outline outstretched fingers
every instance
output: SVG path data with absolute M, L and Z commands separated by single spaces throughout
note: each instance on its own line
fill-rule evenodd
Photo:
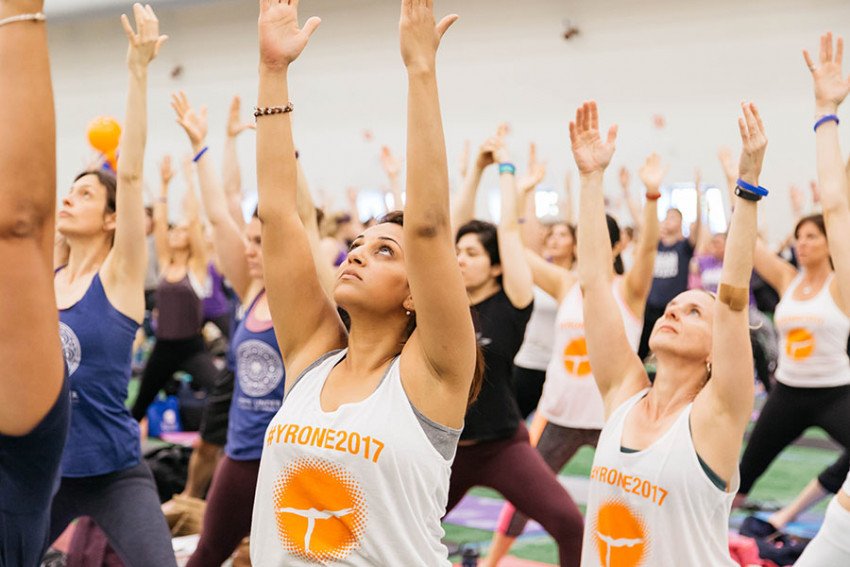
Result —
M 137 37 L 127 15 L 122 13 L 121 18 L 121 23 L 129 42 L 133 44 L 137 41 Z
M 318 28 L 321 23 L 321 18 L 313 16 L 309 18 L 305 23 L 301 31 L 306 34 L 308 40 Z
M 436 28 L 439 38 L 442 38 L 446 32 L 460 17 L 456 14 L 446 15 L 437 25 Z
M 617 136 L 618 130 L 618 125 L 614 124 L 609 129 L 607 136 L 606 144 L 612 146 L 615 144 Z

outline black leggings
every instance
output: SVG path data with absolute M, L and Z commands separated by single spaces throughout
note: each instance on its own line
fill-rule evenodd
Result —
M 850 385 L 826 388 L 799 388 L 777 383 L 770 393 L 757 421 L 743 455 L 740 466 L 741 483 L 739 493 L 748 494 L 756 480 L 762 475 L 779 453 L 801 435 L 808 427 L 819 426 L 846 449 L 850 448 Z
M 545 370 L 537 370 L 520 367 L 515 365 L 513 368 L 513 379 L 515 386 L 517 403 L 524 420 L 536 409 L 541 396 L 546 374 Z
M 143 373 L 138 395 L 132 409 L 132 415 L 138 421 L 145 417 L 148 407 L 152 403 L 159 391 L 177 371 L 182 370 L 191 375 L 195 386 L 200 389 L 210 390 L 219 372 L 213 361 L 213 357 L 206 348 L 202 336 L 197 336 L 188 339 L 178 340 L 157 340 Z
M 818 475 L 818 481 L 821 486 L 830 493 L 835 494 L 841 489 L 850 471 L 850 453 L 846 449 L 837 460 Z
M 447 513 L 455 507 L 468 490 L 477 485 L 486 486 L 497 490 L 519 510 L 539 523 L 556 541 L 559 549 L 560 565 L 578 567 L 580 563 L 583 532 L 583 518 L 578 508 L 541 456 L 530 444 L 527 430 L 522 422 L 513 438 L 482 442 L 469 446 L 458 446 L 452 469 L 447 508 Z

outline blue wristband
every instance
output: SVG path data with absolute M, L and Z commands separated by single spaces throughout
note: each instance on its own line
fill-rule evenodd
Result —
M 814 126 L 815 133 L 819 127 L 823 124 L 830 121 L 834 121 L 837 125 L 841 123 L 838 116 L 834 114 L 829 114 L 823 116 L 817 120 Z
M 767 189 L 761 186 L 755 186 L 748 183 L 739 178 L 737 181 L 737 186 L 744 190 L 762 197 L 768 196 L 769 192 Z
M 507 173 L 515 176 L 516 170 L 515 165 L 511 163 L 506 162 L 499 164 L 499 175 Z
M 193 162 L 196 163 L 200 160 L 203 155 L 208 151 L 209 148 L 210 147 L 206 146 L 202 149 L 201 149 L 193 159 Z

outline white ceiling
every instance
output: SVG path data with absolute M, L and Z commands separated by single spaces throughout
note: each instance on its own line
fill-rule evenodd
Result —
M 133 0 L 47 0 L 45 8 L 45 13 L 49 16 L 64 17 L 78 17 L 100 12 L 119 12 L 123 11 L 130 12 Z M 173 4 L 180 2 L 184 4 L 190 3 L 190 0 L 156 0 L 150 2 L 154 8 L 161 6 Z

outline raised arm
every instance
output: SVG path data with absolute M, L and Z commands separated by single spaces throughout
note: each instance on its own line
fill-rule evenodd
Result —
M 153 210 L 153 232 L 155 249 L 160 270 L 164 270 L 170 263 L 171 259 L 168 242 L 169 219 L 168 202 L 169 190 L 170 184 L 174 176 L 174 170 L 172 164 L 172 159 L 170 155 L 165 155 L 160 165 L 160 189 L 159 196 L 154 203 Z
M 623 281 L 625 300 L 631 311 L 638 317 L 642 317 L 645 310 L 645 305 L 652 285 L 654 266 L 660 233 L 657 209 L 657 201 L 660 196 L 660 188 L 669 168 L 663 165 L 659 154 L 653 153 L 647 159 L 639 171 L 639 176 L 646 189 L 646 199 L 643 210 L 643 219 L 634 252 L 634 263 L 631 269 L 627 272 Z
M 10 435 L 22 435 L 35 428 L 55 402 L 63 382 L 63 362 L 57 330 L 59 322 L 54 297 L 52 265 L 56 192 L 55 117 L 45 23 L 36 21 L 23 21 L 0 26 L 0 127 L 4 133 L 0 138 L 0 171 L 4 172 L 0 186 L 0 254 L 5 268 L 0 284 L 0 355 L 5 364 L 0 379 L 0 433 Z M 0 1 L 0 18 L 40 13 L 43 7 L 42 0 Z
M 619 180 L 624 200 L 626 203 L 629 214 L 636 229 L 640 232 L 642 228 L 642 218 L 640 212 L 640 208 L 630 189 L 631 178 L 631 174 L 626 166 L 621 166 L 619 173 Z
M 129 43 L 127 59 L 129 70 L 129 83 L 125 121 L 117 170 L 116 215 L 116 225 L 113 248 L 101 268 L 101 277 L 105 289 L 118 309 L 140 323 L 144 317 L 144 281 L 147 268 L 147 247 L 145 243 L 145 224 L 143 178 L 143 168 L 147 129 L 147 75 L 148 65 L 156 56 L 166 37 L 159 34 L 159 22 L 151 7 L 135 4 L 133 8 L 137 31 L 134 31 L 126 15 L 122 15 L 121 21 Z
M 424 357 L 432 379 L 428 383 L 438 385 L 449 396 L 439 396 L 446 400 L 452 400 L 453 421 L 461 421 L 464 414 L 476 363 L 475 335 L 466 291 L 457 262 L 450 220 L 448 169 L 436 73 L 436 52 L 443 34 L 457 19 L 457 15 L 447 16 L 435 25 L 432 1 L 403 0 L 401 4 L 400 33 L 401 50 L 408 77 L 407 170 L 407 197 L 404 222 L 405 260 L 409 284 L 416 311 L 417 328 L 404 350 Z M 414 393 L 413 402 L 427 413 L 438 404 L 427 385 Z
M 728 233 L 718 295 L 714 302 L 711 358 L 708 382 L 696 399 L 692 412 L 692 433 L 696 450 L 702 459 L 723 478 L 729 480 L 736 471 L 742 438 L 752 413 L 754 390 L 752 350 L 748 322 L 748 298 L 755 243 L 757 239 L 757 203 L 737 196 Z M 744 118 L 738 120 L 743 145 L 739 168 L 739 178 L 750 185 L 758 186 L 767 140 L 762 122 L 754 103 L 742 104 Z
M 313 259 L 315 263 L 318 277 L 323 290 L 331 301 L 333 300 L 333 290 L 336 279 L 336 275 L 331 262 L 326 261 L 325 252 L 322 248 L 316 208 L 310 193 L 308 182 L 299 159 L 297 165 L 298 172 L 297 191 L 297 202 L 298 214 L 307 234 Z
M 689 234 L 688 238 L 692 248 L 697 249 L 698 246 L 702 238 L 703 226 L 703 212 L 702 208 L 703 204 L 703 196 L 701 188 L 701 172 L 698 167 L 695 170 L 695 179 L 694 183 L 695 189 L 695 206 L 696 216 L 693 228 Z
M 640 360 L 629 345 L 621 315 L 612 291 L 613 263 L 611 244 L 606 225 L 603 189 L 603 175 L 614 153 L 618 126 L 611 126 L 604 142 L 600 136 L 597 106 L 595 102 L 586 102 L 576 110 L 575 120 L 570 123 L 570 136 L 573 154 L 580 174 L 581 184 L 579 206 L 578 241 L 578 272 L 583 294 L 583 308 L 589 360 L 606 409 L 606 418 L 621 400 L 649 384 L 648 378 Z
M 393 197 L 393 209 L 400 210 L 404 207 L 401 185 L 401 164 L 399 159 L 394 156 L 391 150 L 388 146 L 382 146 L 380 158 L 381 164 L 390 186 L 390 191 Z
M 243 195 L 242 190 L 241 173 L 238 159 L 237 146 L 237 139 L 240 134 L 247 130 L 255 129 L 255 122 L 243 122 L 240 115 L 241 107 L 241 100 L 238 96 L 234 96 L 230 104 L 222 165 L 222 177 L 227 207 L 236 224 L 242 231 L 245 227 L 245 219 L 241 207 Z
M 576 225 L 573 188 L 572 171 L 566 171 L 564 178 L 564 192 L 560 195 L 558 207 L 564 222 L 574 226 Z
M 755 247 L 754 266 L 755 271 L 763 278 L 766 283 L 776 290 L 779 295 L 783 295 L 793 279 L 797 274 L 797 269 L 791 264 L 778 255 L 772 252 L 761 240 L 757 240 Z
M 206 108 L 202 107 L 199 112 L 195 112 L 189 103 L 185 93 L 181 91 L 172 95 L 172 107 L 177 115 L 177 121 L 183 128 L 187 135 L 193 154 L 198 156 L 197 167 L 201 199 L 207 218 L 211 224 L 214 248 L 224 274 L 241 300 L 245 298 L 251 282 L 245 251 L 246 243 L 244 235 L 228 206 L 228 198 L 217 177 L 206 143 L 206 138 L 208 129 Z
M 850 224 L 850 206 L 848 202 L 848 183 L 840 147 L 837 121 L 828 120 L 819 125 L 816 131 L 818 182 L 825 220 L 830 253 L 837 276 L 835 280 L 840 301 L 837 302 L 845 314 L 850 315 L 850 241 L 847 237 Z M 823 116 L 836 115 L 839 106 L 850 91 L 850 78 L 842 77 L 843 39 L 838 37 L 834 51 L 832 34 L 827 34 L 821 38 L 820 63 L 816 68 L 808 54 L 804 52 L 814 80 L 816 120 L 820 120 Z
M 196 171 L 195 164 L 191 158 L 187 158 L 184 162 L 184 176 L 186 187 L 182 203 L 184 219 L 187 224 L 190 251 L 189 268 L 201 283 L 207 282 L 208 276 L 208 266 L 210 258 L 204 233 L 204 224 L 202 220 L 200 206 L 196 192 L 194 178 Z
M 521 225 L 520 227 L 522 239 L 525 245 L 538 254 L 542 252 L 545 229 L 541 223 L 537 215 L 535 193 L 536 187 L 542 182 L 546 175 L 546 164 L 537 160 L 536 144 L 530 143 L 528 167 L 524 176 L 517 179 L 516 214 Z
M 494 158 L 500 163 L 499 183 L 501 200 L 500 221 L 497 227 L 497 238 L 502 270 L 502 287 L 513 306 L 520 308 L 526 308 L 533 300 L 533 286 L 531 269 L 525 259 L 525 252 L 521 235 L 521 226 L 517 217 L 517 186 L 514 166 L 501 168 L 502 164 L 509 165 L 510 155 L 502 139 L 493 149 Z
M 319 18 L 310 18 L 301 29 L 298 25 L 297 2 L 290 4 L 259 0 L 260 14 L 258 25 L 260 53 L 258 108 L 290 109 L 290 111 L 258 116 L 257 128 L 257 170 L 260 219 L 262 223 L 262 242 L 268 298 L 277 338 L 289 376 L 297 376 L 314 360 L 329 350 L 345 346 L 345 332 L 333 306 L 320 285 L 308 238 L 298 214 L 297 203 L 297 166 L 291 126 L 291 108 L 288 87 L 288 69 L 306 47 L 309 38 L 320 24 Z M 295 382 L 287 380 L 287 391 Z
M 460 227 L 474 218 L 477 192 L 485 169 L 494 163 L 493 148 L 499 136 L 494 136 L 487 140 L 480 148 L 472 168 L 468 170 L 463 179 L 460 191 L 452 205 L 451 216 L 452 233 L 456 234 Z

